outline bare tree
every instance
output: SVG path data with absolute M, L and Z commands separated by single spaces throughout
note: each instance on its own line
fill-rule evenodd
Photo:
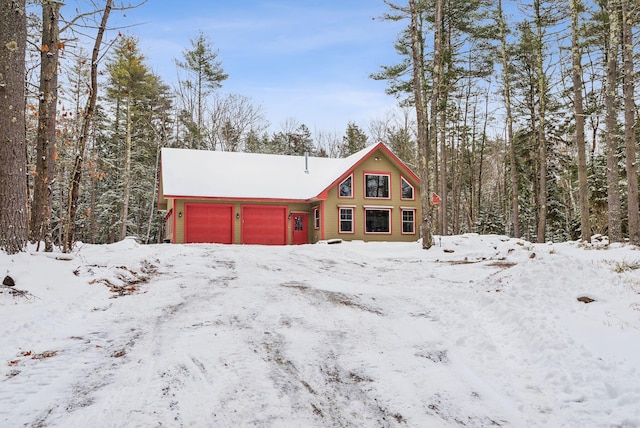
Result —
M 25 5 L 25 0 L 0 0 L 0 113 L 0 183 L 0 249 L 10 254 L 17 253 L 25 249 L 27 238 L 27 194 L 25 120 L 25 87 L 24 82 L 27 29 Z
M 316 142 L 317 147 L 319 151 L 325 153 L 328 157 L 332 158 L 336 158 L 340 157 L 341 141 L 341 137 L 335 132 L 327 132 L 321 131 L 315 133 L 314 138 Z
M 233 93 L 225 95 L 215 95 L 212 106 L 210 109 L 211 126 L 210 131 L 215 147 L 225 151 L 239 151 L 243 149 L 242 142 L 250 131 L 259 134 L 265 131 L 268 127 L 269 123 L 265 116 L 261 106 L 254 105 L 249 97 L 242 95 Z

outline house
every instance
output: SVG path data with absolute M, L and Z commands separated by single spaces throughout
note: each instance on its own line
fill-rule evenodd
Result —
M 279 245 L 315 243 L 321 240 L 414 241 L 419 239 L 418 221 L 421 217 L 418 177 L 382 143 L 377 143 L 343 159 L 165 148 L 161 152 L 161 174 L 159 186 L 159 209 L 166 212 L 166 243 L 210 243 Z

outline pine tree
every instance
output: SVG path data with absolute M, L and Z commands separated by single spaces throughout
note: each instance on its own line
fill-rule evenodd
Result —
M 59 18 L 61 3 L 47 0 L 42 2 L 42 31 L 40 81 L 40 89 L 38 123 L 36 146 L 36 171 L 34 183 L 34 191 L 30 223 L 30 241 L 36 242 L 45 241 L 45 251 L 52 252 L 51 220 L 52 188 L 55 176 L 57 102 L 58 98 L 58 65 L 59 51 L 62 46 L 59 36 Z
M 346 132 L 342 139 L 342 144 L 340 148 L 340 157 L 346 157 L 359 151 L 365 148 L 368 142 L 368 138 L 366 134 L 353 122 L 348 122 Z
M 617 115 L 616 101 L 618 96 L 617 85 L 620 24 L 620 13 L 619 0 L 608 0 L 607 9 L 609 18 L 608 43 L 606 66 L 606 85 L 605 92 L 606 126 L 607 172 L 608 196 L 608 234 L 611 242 L 620 242 L 622 238 L 622 213 L 619 183 L 618 158 Z
M 575 140 L 577 152 L 578 162 L 579 201 L 581 238 L 586 241 L 590 241 L 591 235 L 591 230 L 589 216 L 589 199 L 587 177 L 587 165 L 585 141 L 585 119 L 583 98 L 582 63 L 582 54 L 580 45 L 579 30 L 580 15 L 584 7 L 581 0 L 570 0 L 571 16 L 571 28 L 572 40 L 571 44 L 572 54 L 572 75 L 573 97 L 575 124 Z
M 25 250 L 27 238 L 27 219 L 26 204 L 27 186 L 26 173 L 25 112 L 24 83 L 27 30 L 25 0 L 15 1 L 1 0 L 0 5 L 0 77 L 0 129 L 0 249 L 12 254 Z
M 218 52 L 213 50 L 210 40 L 201 30 L 196 38 L 190 40 L 191 48 L 183 51 L 184 61 L 176 61 L 177 66 L 187 72 L 187 77 L 179 82 L 180 86 L 179 92 L 182 100 L 185 105 L 182 111 L 182 119 L 189 131 L 188 136 L 191 141 L 191 148 L 199 149 L 204 148 L 206 98 L 214 90 L 221 87 L 221 82 L 227 79 L 228 75 L 224 73 L 221 62 L 217 60 Z M 216 147 L 207 147 L 212 150 Z
M 148 211 L 144 208 L 148 193 L 147 183 L 155 181 L 155 176 L 148 177 L 148 170 L 154 171 L 158 149 L 156 134 L 153 123 L 156 118 L 155 105 L 161 105 L 163 110 L 160 115 L 166 117 L 166 105 L 158 104 L 162 85 L 157 77 L 151 73 L 139 48 L 137 39 L 130 37 L 123 37 L 116 46 L 113 54 L 107 66 L 109 77 L 107 89 L 107 98 L 113 109 L 115 121 L 111 124 L 112 132 L 104 146 L 106 159 L 111 159 L 112 163 L 111 171 L 117 178 L 117 197 L 111 200 L 113 204 L 120 206 L 119 227 L 118 239 L 123 239 L 129 231 L 142 236 Z M 138 207 L 132 213 L 130 207 Z M 109 194 L 112 198 L 116 194 Z
M 636 147 L 636 110 L 634 98 L 635 88 L 634 53 L 633 26 L 636 22 L 637 11 L 631 9 L 636 6 L 637 2 L 630 2 L 630 0 L 621 0 L 622 36 L 623 76 L 624 122 L 627 189 L 628 235 L 631 242 L 635 244 L 640 244 L 640 218 L 638 188 L 638 175 Z

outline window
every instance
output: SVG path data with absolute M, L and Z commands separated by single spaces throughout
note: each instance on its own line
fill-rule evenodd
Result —
M 415 234 L 415 209 L 402 209 L 402 234 Z
M 344 198 L 352 198 L 353 196 L 353 176 L 349 176 L 349 177 L 342 181 L 339 185 L 339 197 Z
M 391 233 L 391 224 L 390 220 L 391 216 L 391 209 L 365 209 L 365 233 L 382 233 L 387 234 Z
M 414 188 L 408 181 L 403 178 L 401 178 L 401 199 L 406 200 L 414 200 Z
M 365 174 L 365 196 L 368 198 L 390 198 L 389 186 L 390 176 L 382 174 Z
M 354 226 L 353 224 L 354 220 L 353 213 L 354 209 L 350 207 L 351 208 L 339 208 L 339 214 L 340 218 L 339 231 L 341 233 L 354 233 Z
M 314 227 L 314 229 L 319 229 L 320 227 L 320 213 L 318 208 L 317 207 L 313 209 Z

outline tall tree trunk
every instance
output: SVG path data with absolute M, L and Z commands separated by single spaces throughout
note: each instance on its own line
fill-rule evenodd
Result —
M 636 161 L 636 143 L 635 120 L 636 112 L 634 98 L 635 82 L 633 56 L 633 14 L 630 9 L 629 0 L 622 0 L 622 22 L 623 44 L 622 48 L 623 58 L 623 79 L 624 115 L 627 184 L 628 204 L 628 225 L 630 242 L 640 245 L 640 217 L 638 195 L 638 171 Z
M 544 67 L 544 56 L 543 54 L 544 48 L 542 18 L 540 0 L 534 0 L 536 28 L 536 67 L 539 109 L 538 113 L 537 130 L 539 167 L 538 208 L 537 243 L 545 242 L 546 238 L 547 208 L 547 165 L 546 116 L 546 105 L 547 83 Z
M 95 109 L 97 98 L 98 82 L 97 80 L 99 55 L 103 37 L 111 10 L 113 6 L 113 0 L 106 0 L 105 8 L 102 17 L 98 30 L 92 52 L 91 64 L 90 93 L 83 115 L 82 125 L 75 157 L 70 186 L 65 228 L 64 251 L 67 252 L 72 248 L 75 241 L 75 224 L 79 195 L 79 190 L 82 174 L 86 144 Z
M 442 29 L 442 12 L 444 0 L 435 0 L 434 31 L 433 75 L 431 106 L 431 119 L 432 123 L 430 135 L 430 143 L 434 150 L 436 158 L 433 163 L 436 165 L 436 188 L 439 189 L 441 185 L 440 180 L 439 168 L 440 162 L 438 154 L 438 142 L 442 135 L 438 132 L 439 126 L 438 122 L 441 100 L 441 89 L 443 76 L 442 43 L 443 32 Z M 443 234 L 441 221 L 442 215 L 442 207 L 439 207 L 438 214 L 438 232 Z
M 151 231 L 155 216 L 157 212 L 156 198 L 156 192 L 151 192 L 151 199 L 150 210 L 148 219 L 147 224 L 144 243 L 150 243 Z M 164 138 L 157 138 L 156 153 L 156 158 L 154 166 L 154 189 L 157 189 L 159 176 L 160 162 L 160 150 L 164 143 Z M 163 113 L 162 124 L 163 129 L 165 125 L 165 117 Z M 155 243 L 160 243 L 160 241 Z
M 15 254 L 25 249 L 27 240 L 27 187 L 25 121 L 25 59 L 27 31 L 25 0 L 0 0 L 0 249 L 10 254 Z
M 511 109 L 511 86 L 509 69 L 510 63 L 506 40 L 506 28 L 502 6 L 502 0 L 498 0 L 498 13 L 501 48 L 503 91 L 506 115 L 507 135 L 507 144 L 509 152 L 510 176 L 511 194 L 510 192 L 511 202 L 512 232 L 515 238 L 521 237 L 519 213 L 519 190 L 517 164 L 516 153 L 513 134 L 513 117 Z
M 447 163 L 448 157 L 446 139 L 446 106 L 448 98 L 442 89 L 438 89 L 441 101 L 439 111 L 439 122 L 438 131 L 440 134 L 440 172 L 440 189 L 441 203 L 440 207 L 441 233 L 443 235 L 448 235 L 448 191 L 447 184 L 448 179 L 447 174 Z
M 126 102 L 126 124 L 125 147 L 124 159 L 123 184 L 123 203 L 121 215 L 121 225 L 120 238 L 121 240 L 125 238 L 127 234 L 129 203 L 131 187 L 131 162 L 132 140 L 132 119 L 131 108 L 132 110 L 131 94 L 128 94 Z
M 608 0 L 607 6 L 609 18 L 609 27 L 606 72 L 605 107 L 606 111 L 606 129 L 607 165 L 607 179 L 608 189 L 607 193 L 608 213 L 608 233 L 610 242 L 618 242 L 622 241 L 621 220 L 621 206 L 619 184 L 618 161 L 618 140 L 616 135 L 617 117 L 616 101 L 617 97 L 617 72 L 618 50 L 618 40 L 620 32 L 618 0 Z
M 430 199 L 430 185 L 429 169 L 430 156 L 429 143 L 427 133 L 427 120 L 425 112 L 423 96 L 422 63 L 421 51 L 422 41 L 422 30 L 419 21 L 419 14 L 415 0 L 409 0 L 411 19 L 412 58 L 413 64 L 413 88 L 418 130 L 418 150 L 419 154 L 418 159 L 419 175 L 421 180 L 420 195 L 422 212 L 421 227 L 422 245 L 423 249 L 429 249 L 432 245 L 433 238 L 431 225 L 432 209 Z
M 38 248 L 42 240 L 45 244 L 45 251 L 52 252 L 51 220 L 52 186 L 55 175 L 56 128 L 58 71 L 58 60 L 60 44 L 59 35 L 59 15 L 61 3 L 50 0 L 44 0 L 42 6 L 42 13 L 43 25 L 42 30 L 40 88 L 38 123 L 36 142 L 36 175 L 34 181 L 33 199 L 29 235 L 31 242 L 38 242 Z
M 575 136 L 575 141 L 577 150 L 578 162 L 579 201 L 580 215 L 580 222 L 581 238 L 588 242 L 591 238 L 591 229 L 590 225 L 588 183 L 586 151 L 585 134 L 585 121 L 583 97 L 583 84 L 582 55 L 580 47 L 579 28 L 579 18 L 583 5 L 581 0 L 570 0 L 571 13 L 572 53 L 572 71 L 573 99 L 576 131 Z
M 478 172 L 477 198 L 479 207 L 481 204 L 483 192 L 483 181 L 484 161 L 487 142 L 487 132 L 489 116 L 488 112 L 489 104 L 490 90 L 490 86 L 485 93 L 485 114 L 482 134 L 479 151 Z

